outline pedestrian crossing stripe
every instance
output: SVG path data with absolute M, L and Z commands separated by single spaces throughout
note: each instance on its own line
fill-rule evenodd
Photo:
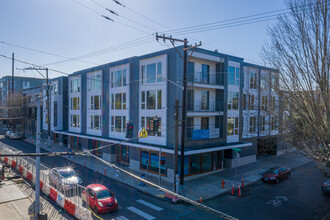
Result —
M 160 211 L 164 209 L 157 206 L 143 200 L 138 200 L 136 201 L 144 205 L 157 211 Z

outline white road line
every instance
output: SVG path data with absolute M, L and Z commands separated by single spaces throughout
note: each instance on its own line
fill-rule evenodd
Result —
M 123 216 L 119 216 L 121 217 L 117 217 L 116 220 L 129 220 L 129 219 Z
M 157 211 L 160 211 L 164 209 L 162 208 L 157 206 L 145 201 L 140 199 L 141 200 L 137 200 L 137 202 L 138 202 L 153 209 Z
M 127 209 L 141 216 L 146 219 L 151 220 L 155 219 L 156 218 L 152 216 L 132 206 L 131 207 L 127 207 Z

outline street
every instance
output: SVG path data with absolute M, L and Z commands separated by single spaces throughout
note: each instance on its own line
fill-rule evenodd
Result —
M 233 196 L 226 194 L 204 202 L 204 204 L 240 219 L 251 219 L 252 214 L 254 219 L 320 219 L 330 211 L 330 197 L 324 195 L 321 191 L 321 185 L 325 179 L 321 174 L 314 163 L 310 163 L 292 171 L 290 179 L 280 182 L 280 184 L 270 184 L 259 181 L 255 184 L 247 187 L 243 190 L 242 197 Z M 148 196 L 138 191 L 99 174 L 93 171 L 63 158 L 56 157 L 42 157 L 40 161 L 49 167 L 70 166 L 75 170 L 82 179 L 84 187 L 92 183 L 100 183 L 110 188 L 115 194 L 119 202 L 119 209 L 113 213 L 101 214 L 100 217 L 104 219 L 210 219 L 218 219 L 212 214 L 189 205 L 178 204 L 174 205 L 169 202 Z M 22 141 L 11 140 L 3 137 L 0 141 L 24 152 L 34 152 L 36 147 Z M 279 199 L 281 204 L 276 203 Z
M 292 171 L 290 178 L 281 182 L 278 184 L 270 184 L 259 181 L 254 185 L 246 187 L 242 193 L 242 197 L 240 198 L 229 195 L 228 194 L 208 201 L 206 204 L 214 208 L 220 209 L 224 212 L 240 219 L 252 219 L 251 216 L 255 219 L 297 219 L 301 220 L 306 219 L 320 219 L 330 212 L 330 196 L 323 195 L 321 191 L 321 185 L 327 179 L 322 176 L 315 163 L 310 163 Z M 276 199 L 279 196 L 283 198 L 279 198 L 282 204 L 278 206 L 274 206 L 274 204 L 267 204 L 267 201 Z

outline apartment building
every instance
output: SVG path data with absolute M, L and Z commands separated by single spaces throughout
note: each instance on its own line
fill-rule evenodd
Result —
M 63 117 L 63 122 L 67 124 L 67 129 L 54 129 L 54 133 L 59 135 L 57 140 L 73 150 L 96 149 L 101 146 L 108 146 L 92 153 L 110 162 L 125 164 L 135 170 L 157 176 L 160 171 L 163 179 L 172 182 L 174 177 L 174 147 L 176 134 L 181 140 L 181 132 L 175 134 L 175 125 L 174 108 L 176 99 L 182 106 L 183 61 L 174 48 L 129 58 L 76 72 L 68 76 L 68 101 L 67 117 Z M 246 95 L 255 92 L 255 101 L 267 95 L 267 103 L 270 102 L 273 91 L 269 90 L 264 91 L 264 95 L 259 95 L 261 91 L 253 88 L 247 87 L 251 70 L 254 65 L 245 63 L 243 58 L 237 57 L 202 49 L 196 49 L 194 53 L 190 54 L 187 77 L 187 122 L 184 163 L 184 173 L 187 178 L 192 178 L 207 172 L 212 173 L 234 166 L 233 148 L 241 148 L 238 164 L 241 165 L 253 162 L 257 159 L 257 141 L 253 140 L 245 126 L 254 115 L 258 115 L 258 119 L 252 119 L 252 124 L 256 123 L 255 128 L 259 127 L 259 116 L 265 117 L 264 126 L 254 138 L 276 136 L 278 130 L 270 130 L 269 122 L 275 121 L 269 116 L 263 116 L 261 105 L 257 110 L 246 111 Z M 133 136 L 131 140 L 126 139 L 126 126 L 129 121 L 133 124 Z M 265 75 L 269 73 L 276 75 L 276 71 L 258 66 L 258 74 Z M 138 133 L 143 127 L 148 131 L 148 138 L 139 138 Z M 156 118 L 159 123 L 158 131 L 154 131 L 154 122 Z M 178 51 L 182 51 L 182 47 L 177 47 Z

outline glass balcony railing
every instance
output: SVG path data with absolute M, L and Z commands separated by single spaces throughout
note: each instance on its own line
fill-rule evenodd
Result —
M 188 73 L 187 76 L 187 80 L 188 82 L 204 84 L 217 85 L 224 85 L 224 74 L 222 73 L 206 73 L 198 72 L 194 72 L 192 73 Z
M 217 111 L 217 109 L 215 103 L 216 102 L 211 102 L 193 101 L 189 101 L 188 99 L 187 106 L 187 111 L 204 112 L 212 112 Z

